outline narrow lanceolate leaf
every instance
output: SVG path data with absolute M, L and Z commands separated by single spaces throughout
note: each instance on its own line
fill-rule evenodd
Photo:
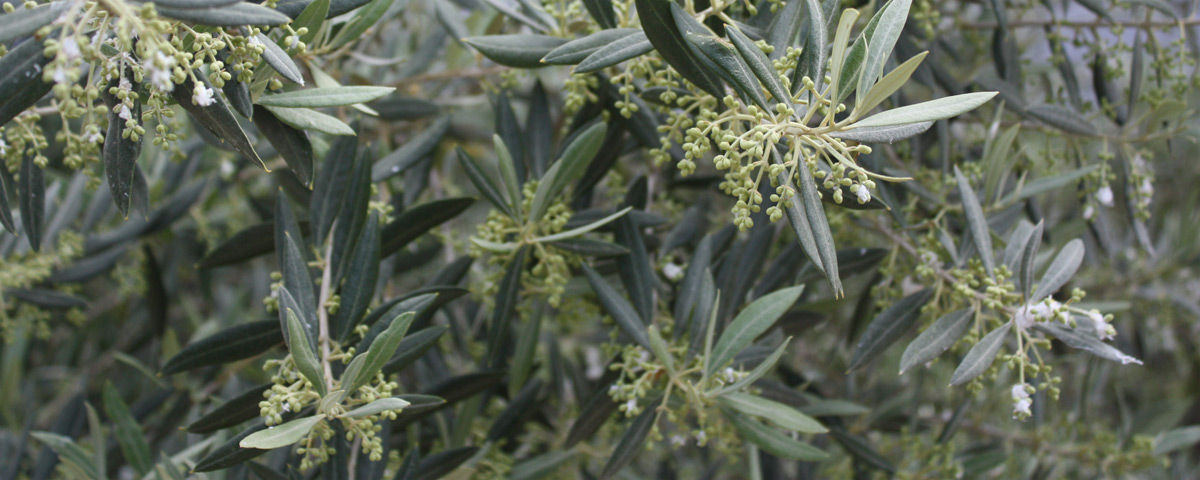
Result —
M 986 335 L 970 350 L 956 369 L 951 378 L 950 386 L 957 386 L 968 382 L 986 371 L 990 366 L 1003 345 L 1009 331 L 1012 327 L 1011 322 L 1007 322 Z
M 1097 169 L 1100 165 L 1092 164 L 1067 172 L 1057 175 L 1039 178 L 1023 185 L 1018 189 L 1013 191 L 997 202 L 1001 205 L 1010 205 L 1043 193 L 1052 191 L 1077 181 Z
M 618 220 L 633 209 L 633 206 L 628 206 L 610 215 L 589 224 L 566 231 L 533 239 L 532 242 L 552 242 L 570 239 L 574 238 L 597 229 L 611 222 Z
M 521 280 L 529 253 L 530 246 L 522 246 L 513 257 L 498 288 L 495 299 L 495 304 L 488 330 L 488 364 L 494 368 L 500 368 L 506 348 L 505 347 L 512 319 L 516 314 L 516 306 L 519 300 Z
M 343 388 L 352 393 L 375 377 L 377 373 L 381 371 L 395 353 L 412 322 L 415 317 L 415 312 L 389 312 L 392 317 L 386 324 L 387 328 L 372 341 L 365 354 L 365 359 L 362 367 L 355 378 L 343 379 Z
M 522 186 L 523 182 L 519 179 L 518 170 L 519 165 L 524 170 L 523 166 L 514 161 L 512 154 L 499 134 L 493 134 L 493 141 L 494 149 L 497 156 L 497 162 L 501 175 L 502 184 L 506 193 L 508 204 L 514 207 L 518 223 L 523 223 L 521 210 L 515 207 L 523 202 Z M 506 111 L 511 115 L 511 108 L 508 104 L 507 96 L 502 96 Z M 509 117 L 514 126 L 509 128 L 515 128 L 515 117 Z
M 956 116 L 974 109 L 985 103 L 995 96 L 998 92 L 978 92 L 945 97 L 917 104 L 897 108 L 885 111 L 854 123 L 851 128 L 873 127 L 903 125 L 944 119 Z
M 243 448 L 239 445 L 242 439 L 256 433 L 267 429 L 265 424 L 259 422 L 253 426 L 226 441 L 210 451 L 198 461 L 192 469 L 196 472 L 203 472 L 219 470 L 240 464 L 267 452 L 268 450 Z
M 254 114 L 253 110 L 254 106 L 249 89 L 249 84 L 237 81 L 236 77 L 226 81 L 221 88 L 233 109 L 239 114 L 245 118 L 251 119 Z
M 354 129 L 337 118 L 306 108 L 289 108 L 266 106 L 279 120 L 298 129 L 313 131 L 334 135 L 342 135 L 351 136 L 355 135 Z
M 832 132 L 828 135 L 837 138 L 864 143 L 893 143 L 897 141 L 907 139 L 923 133 L 933 125 L 934 121 L 927 121 L 910 124 L 878 127 L 864 127 L 847 130 Z
M 373 166 L 371 172 L 371 182 L 383 181 L 390 177 L 404 172 L 432 153 L 449 129 L 449 116 L 444 116 L 435 120 L 425 129 L 409 138 L 403 145 L 377 161 Z
M 300 85 L 304 85 L 304 79 L 299 67 L 288 54 L 287 52 L 271 39 L 265 35 L 260 33 L 254 37 L 264 46 L 262 58 L 267 64 L 285 78 L 293 83 Z
M 725 95 L 725 90 L 716 74 L 704 67 L 691 51 L 679 30 L 673 17 L 671 9 L 673 2 L 660 0 L 636 0 L 635 5 L 640 22 L 648 38 L 665 61 L 686 79 L 710 94 L 720 98 Z
M 1094 125 L 1073 109 L 1057 105 L 1035 105 L 1024 110 L 1026 114 L 1054 128 L 1070 133 L 1087 136 L 1095 136 L 1099 134 Z
M 64 464 L 72 466 L 87 479 L 96 480 L 101 480 L 105 478 L 104 472 L 99 471 L 96 465 L 90 458 L 87 452 L 74 442 L 71 438 L 54 433 L 37 431 L 30 434 L 35 439 L 55 452 Z
M 826 68 L 826 60 L 828 37 L 828 30 L 822 9 L 817 0 L 805 0 L 806 20 L 807 31 L 804 46 L 796 67 L 792 74 L 791 83 L 793 92 L 800 89 L 803 84 L 802 79 L 807 76 L 817 82 L 818 89 L 821 88 Z M 777 44 L 775 53 L 780 53 L 780 48 Z
M 456 154 L 469 180 L 484 198 L 498 210 L 513 219 L 517 219 L 517 213 L 509 203 L 505 195 L 496 184 L 491 176 L 468 154 L 460 147 L 456 147 Z
M 972 239 L 981 258 L 988 276 L 994 276 L 994 259 L 991 242 L 991 236 L 987 221 L 984 215 L 980 204 L 970 183 L 956 165 L 955 174 L 965 216 L 970 227 Z
M 616 15 L 613 8 L 612 0 L 581 0 L 585 8 L 592 17 L 602 27 L 606 29 L 613 29 L 617 24 Z
M 1053 336 L 1073 348 L 1083 350 L 1104 359 L 1125 364 L 1135 364 L 1142 365 L 1142 361 L 1126 354 L 1101 340 L 1091 332 L 1069 327 L 1054 322 L 1034 323 L 1033 328 Z
M 739 413 L 723 409 L 723 416 L 730 421 L 745 439 L 757 446 L 764 451 L 773 455 L 794 460 L 815 462 L 829 458 L 827 453 L 808 444 L 794 439 L 780 432 Z
M 0 222 L 9 233 L 15 236 L 19 234 L 11 210 L 9 199 L 13 192 L 17 190 L 16 183 L 7 168 L 0 168 Z
M 350 411 L 342 416 L 352 418 L 360 418 L 378 414 L 385 411 L 392 411 L 401 410 L 410 405 L 410 403 L 401 398 L 391 397 L 376 400 L 367 404 Z
M 309 206 L 310 222 L 312 229 L 312 244 L 323 245 L 341 205 L 345 200 L 345 194 L 350 188 L 357 149 L 357 137 L 342 137 L 335 139 L 327 152 L 319 173 L 313 181 L 313 195 Z
M 906 84 L 911 76 L 929 52 L 926 51 L 914 56 L 894 69 L 868 90 L 860 90 L 860 92 L 866 92 L 857 103 L 854 111 L 857 116 L 864 115 L 887 99 L 901 87 Z
M 899 373 L 902 374 L 914 367 L 931 361 L 955 344 L 965 334 L 971 323 L 975 309 L 967 308 L 946 314 L 938 319 L 907 346 L 901 358 Z
M 59 3 L 53 3 L 30 8 L 18 8 L 10 13 L 0 15 L 0 43 L 6 44 L 15 39 L 31 35 L 39 29 L 55 21 L 66 9 L 67 4 Z
M 858 93 L 865 96 L 882 73 L 884 66 L 892 51 L 907 20 L 912 0 L 890 0 L 877 15 L 876 25 L 871 34 L 867 47 L 867 51 L 861 68 L 862 72 L 858 84 Z
M 600 475 L 600 480 L 606 480 L 614 477 L 646 446 L 646 439 L 657 420 L 657 399 L 651 401 L 644 407 L 644 411 L 634 418 L 625 432 L 622 436 Z
M 215 136 L 226 142 L 236 151 L 257 164 L 265 170 L 268 170 L 265 164 L 254 149 L 251 142 L 238 123 L 236 118 L 221 96 L 214 94 L 212 104 L 205 106 L 199 105 L 193 102 L 193 96 L 195 85 L 189 75 L 183 83 L 175 86 L 171 93 L 173 97 L 184 110 L 188 112 L 194 119 Z M 203 74 L 197 74 L 204 88 L 211 88 Z M 238 4 L 242 5 L 254 5 L 252 4 Z
M 1085 248 L 1081 239 L 1073 239 L 1064 246 L 1047 269 L 1038 283 L 1038 287 L 1029 302 L 1037 302 L 1049 296 L 1069 281 L 1078 269 L 1082 262 Z
M 839 273 L 836 250 L 831 232 L 814 178 L 808 168 L 798 168 L 799 180 L 799 191 L 797 196 L 801 198 L 801 202 L 815 241 L 823 271 L 833 290 L 835 297 L 839 297 L 844 295 Z
M 330 328 L 337 333 L 339 339 L 345 339 L 358 324 L 373 299 L 379 271 L 381 245 L 378 212 L 372 212 L 366 226 L 358 239 L 344 276 L 344 283 L 341 288 L 339 308 Z
M 303 327 L 294 310 L 280 306 L 285 309 L 288 326 L 289 348 L 298 371 L 311 383 L 323 397 L 327 392 L 327 387 L 321 369 L 320 362 L 314 349 L 305 336 Z
M 653 51 L 654 47 L 643 32 L 640 31 L 634 34 L 625 36 L 602 47 L 589 55 L 577 65 L 574 72 L 579 74 L 594 72 L 640 56 Z
M 161 370 L 165 376 L 205 366 L 218 365 L 256 356 L 281 343 L 283 339 L 278 323 L 272 319 L 233 326 L 189 344 L 168 360 Z
M 622 296 L 590 266 L 585 263 L 581 265 L 586 278 L 599 299 L 601 304 L 622 330 L 627 334 L 639 345 L 648 350 L 650 349 L 648 335 L 646 327 L 631 304 Z
M 1020 277 L 1020 263 L 1022 254 L 1029 240 L 1029 236 L 1034 227 L 1026 222 L 1020 221 L 1009 235 L 1006 241 L 1002 262 L 1006 265 L 1011 272 L 1017 273 L 1016 279 L 1019 283 Z
M 39 251 L 42 238 L 45 203 L 45 182 L 42 169 L 34 164 L 33 156 L 27 154 L 22 161 L 18 186 L 18 192 L 20 200 L 19 207 L 23 230 L 33 251 Z
M 773 98 L 773 103 L 791 103 L 791 95 L 785 88 L 767 55 L 749 38 L 736 27 L 731 25 L 726 28 L 726 32 L 731 42 L 741 57 L 760 82 L 764 85 Z
M 715 36 L 713 32 L 698 21 L 679 5 L 669 1 L 671 8 L 671 13 L 685 41 L 695 57 L 703 63 L 711 65 L 710 69 L 730 85 L 747 101 L 764 108 L 768 108 L 762 90 L 746 62 L 742 58 L 731 45 Z
M 785 171 L 779 175 L 779 183 L 796 192 L 784 204 L 784 209 L 789 223 L 796 235 L 802 250 L 813 266 L 822 273 L 826 273 L 826 269 L 821 261 L 821 256 L 818 250 L 815 238 L 807 216 L 805 212 L 805 206 L 802 198 L 790 175 Z M 772 150 L 772 157 L 776 163 L 782 163 L 779 152 Z
M 315 345 L 317 314 L 317 300 L 306 258 L 299 246 L 303 239 L 293 238 L 290 233 L 285 233 L 282 239 L 283 243 L 280 255 L 280 269 L 282 276 L 284 288 L 295 301 L 298 316 L 305 328 L 305 336 L 309 338 L 311 344 Z
M 561 157 L 547 171 L 539 183 L 531 204 L 530 213 L 530 220 L 535 221 L 540 220 L 551 204 L 568 184 L 577 180 L 583 175 L 587 167 L 602 145 L 607 129 L 606 124 L 598 122 L 577 135 L 565 149 Z
M 383 241 L 381 253 L 381 257 L 386 257 L 394 253 L 430 230 L 460 214 L 474 203 L 475 199 L 464 197 L 455 197 L 427 202 L 408 209 L 397 215 L 395 219 L 383 229 Z
M 632 36 L 639 36 L 644 39 L 646 38 L 642 30 L 634 28 L 613 28 L 599 31 L 586 36 L 568 42 L 552 50 L 541 61 L 545 63 L 556 65 L 568 65 L 577 64 L 600 49 L 617 41 Z
M 30 39 L 11 49 L 0 60 L 0 125 L 4 125 L 34 104 L 52 89 L 53 83 L 41 81 L 43 68 L 52 59 L 43 55 L 44 43 L 37 39 Z
M 872 360 L 908 331 L 920 316 L 920 310 L 933 297 L 933 289 L 925 289 L 916 293 L 906 296 L 875 317 L 867 327 L 858 343 L 853 357 L 848 367 L 849 372 L 855 370 Z
M 243 448 L 270 449 L 280 448 L 291 445 L 305 438 L 316 425 L 325 418 L 322 414 L 296 419 L 277 426 L 256 432 L 246 437 L 239 442 L 239 446 Z
M 768 45 L 775 47 L 770 55 L 770 59 L 780 59 L 786 52 L 787 47 L 795 46 L 795 40 L 805 21 L 803 14 L 806 2 L 786 2 L 783 7 L 773 14 L 763 39 Z
M 228 400 L 186 426 L 186 432 L 197 434 L 210 433 L 225 428 L 230 427 L 259 416 L 260 410 L 258 404 L 262 401 L 264 392 L 274 384 L 263 384 L 251 388 Z
M 1039 250 L 1044 228 L 1044 220 L 1038 223 L 1029 233 L 1020 256 L 1018 271 L 1021 291 L 1024 298 L 1029 299 L 1032 291 L 1034 270 L 1035 270 L 1035 261 Z
M 614 241 L 618 244 L 629 249 L 631 254 L 617 258 L 617 270 L 623 286 L 628 293 L 631 302 L 641 319 L 643 324 L 650 324 L 653 318 L 654 308 L 654 295 L 655 279 L 651 264 L 644 241 L 636 225 L 628 215 L 616 221 L 614 227 Z
M 146 475 L 153 466 L 153 458 L 148 444 L 141 428 L 131 414 L 128 407 L 111 382 L 106 382 L 102 392 L 104 412 L 114 424 L 113 433 L 127 461 L 139 475 Z
M 156 8 L 158 14 L 164 17 L 194 23 L 222 27 L 233 27 L 251 25 L 278 26 L 292 21 L 289 17 L 273 9 L 261 5 L 250 3 L 234 3 L 227 6 L 203 8 L 181 8 L 162 6 Z
M 358 86 L 344 86 L 338 87 L 315 88 L 291 91 L 283 93 L 260 97 L 257 103 L 266 106 L 297 108 L 337 107 L 369 102 L 387 95 L 396 90 L 392 87 Z
M 745 414 L 762 418 L 786 429 L 802 433 L 825 433 L 829 431 L 821 423 L 789 406 L 775 401 L 741 392 L 731 392 L 721 395 L 718 399 L 722 404 Z
M 786 351 L 786 348 L 790 342 L 791 338 L 790 336 L 775 349 L 771 355 L 761 362 L 750 372 L 742 376 L 735 382 L 726 386 L 720 390 L 720 394 L 740 391 L 751 385 L 756 381 L 761 378 L 772 369 Z
M 565 39 L 537 34 L 504 34 L 502 35 L 490 35 L 479 37 L 470 37 L 463 40 L 486 57 L 499 64 L 516 68 L 535 68 L 545 66 L 540 60 L 554 49 L 566 43 Z
M 804 289 L 803 285 L 783 289 L 764 296 L 754 301 L 739 313 L 723 332 L 713 348 L 705 372 L 710 375 L 718 369 L 722 368 L 738 354 L 753 342 L 755 338 L 767 331 L 799 298 Z
M 252 121 L 258 130 L 280 154 L 288 165 L 303 184 L 310 185 L 313 179 L 313 148 L 307 134 L 303 131 L 282 122 L 270 111 L 260 106 L 255 105 L 253 109 Z

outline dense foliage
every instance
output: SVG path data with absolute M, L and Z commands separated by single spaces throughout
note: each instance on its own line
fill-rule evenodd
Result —
M 1200 219 L 1197 215 L 1197 4 L 1181 0 L 866 0 L 52 0 L 3 3 L 0 39 L 0 479 L 84 478 L 330 479 L 641 478 L 1194 478 L 1200 475 L 1200 277 Z

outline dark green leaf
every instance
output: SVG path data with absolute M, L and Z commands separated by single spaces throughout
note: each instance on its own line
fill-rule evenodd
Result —
M 72 264 L 68 267 L 53 273 L 48 280 L 53 284 L 72 283 L 80 283 L 95 277 L 112 269 L 128 249 L 128 245 L 120 245 L 109 250 L 87 257 Z
M 385 365 L 382 371 L 386 376 L 400 371 L 414 362 L 433 346 L 440 337 L 449 329 L 445 326 L 435 326 L 418 331 L 405 337 L 398 346 L 396 355 Z
M 605 137 L 606 124 L 597 122 L 579 133 L 566 147 L 558 161 L 553 164 L 539 183 L 530 207 L 529 218 L 534 221 L 540 220 L 561 191 L 570 183 L 579 179 L 600 148 Z
M 126 460 L 138 475 L 146 475 L 154 465 L 150 449 L 141 428 L 131 414 L 127 406 L 111 382 L 105 382 L 102 395 L 105 413 L 114 424 L 113 434 L 119 445 Z
M 280 154 L 303 184 L 310 185 L 313 179 L 313 148 L 306 132 L 292 127 L 278 120 L 272 112 L 260 106 L 253 106 L 253 123 L 260 132 Z
M 313 236 L 312 244 L 323 245 L 336 216 L 340 209 L 352 182 L 357 150 L 357 137 L 340 137 L 335 140 L 326 154 L 325 160 L 313 183 L 313 195 L 309 210 Z
M 603 258 L 620 256 L 629 254 L 630 250 L 620 245 L 604 241 L 578 238 L 567 239 L 550 242 L 549 245 L 567 251 L 597 258 Z
M 640 36 L 644 40 L 645 36 L 640 29 L 632 28 L 615 28 L 598 31 L 583 37 L 569 41 L 552 50 L 541 60 L 545 63 L 555 65 L 568 65 L 577 64 L 600 49 L 616 41 L 633 36 Z
M 266 169 L 266 165 L 253 148 L 252 144 L 221 96 L 213 95 L 214 102 L 207 106 L 201 106 L 193 102 L 192 96 L 196 86 L 189 75 L 183 83 L 175 86 L 171 93 L 174 99 L 199 123 L 212 134 L 228 144 L 236 151 L 253 162 Z M 206 76 L 201 73 L 195 76 L 203 82 L 201 87 L 212 88 L 207 82 Z M 257 6 L 252 4 L 238 4 Z
M 395 121 L 402 120 L 412 120 L 424 118 L 436 115 L 441 112 L 441 108 L 435 103 L 425 99 L 397 96 L 393 95 L 373 102 L 369 106 L 378 112 L 380 119 Z
M 629 250 L 630 254 L 616 259 L 619 275 L 633 305 L 643 324 L 649 324 L 653 321 L 655 279 L 642 237 L 637 228 L 629 216 L 624 216 L 615 221 L 614 241 Z
M 209 433 L 236 425 L 259 416 L 261 409 L 259 405 L 263 398 L 263 394 L 273 384 L 264 384 L 249 389 L 228 400 L 185 427 L 188 433 L 200 434 Z
M 272 319 L 236 325 L 225 329 L 189 344 L 168 360 L 161 370 L 165 376 L 205 366 L 218 365 L 256 356 L 281 343 L 283 339 L 278 323 Z
M 521 288 L 521 278 L 529 252 L 530 246 L 522 246 L 513 256 L 498 287 L 490 322 L 488 326 L 487 337 L 488 365 L 494 368 L 500 368 L 503 363 L 510 323 L 515 314 Z
M 514 431 L 520 427 L 522 418 L 530 415 L 534 409 L 534 403 L 537 399 L 542 387 L 542 380 L 535 379 L 527 384 L 516 394 L 505 408 L 496 418 L 486 436 L 487 441 L 494 442 L 518 432 Z
M 791 104 L 791 95 L 785 88 L 780 80 L 778 72 L 774 68 L 766 54 L 735 26 L 726 27 L 726 32 L 731 42 L 745 63 L 767 90 L 774 97 L 773 103 Z
M 343 285 L 340 291 L 340 302 L 337 314 L 330 326 L 337 334 L 339 339 L 346 339 L 366 311 L 374 295 L 379 272 L 380 248 L 379 213 L 373 212 L 370 216 L 367 225 L 358 239 L 349 262 Z
M 546 66 L 541 61 L 549 52 L 565 43 L 565 39 L 537 34 L 503 34 L 478 37 L 470 37 L 463 40 L 468 44 L 473 47 L 485 56 L 499 64 L 516 68 L 536 68 Z
M 9 202 L 9 198 L 12 193 L 17 190 L 16 183 L 7 168 L 0 168 L 0 221 L 8 232 L 15 236 L 19 234 L 14 221 L 11 210 L 11 206 Z
M 685 41 L 695 57 L 706 61 L 716 68 L 710 69 L 736 90 L 745 100 L 770 111 L 763 92 L 750 68 L 734 48 L 714 35 L 712 31 L 700 23 L 678 4 L 670 2 L 672 15 Z
M 645 325 L 632 305 L 612 287 L 593 269 L 584 262 L 581 267 L 589 283 L 607 312 L 626 333 L 639 345 L 649 350 L 649 343 Z
M 515 211 L 499 188 L 492 180 L 493 176 L 488 174 L 481 166 L 460 147 L 456 147 L 456 154 L 469 180 L 486 200 L 495 208 L 511 218 L 516 219 L 517 215 Z
M 804 212 L 813 235 L 823 272 L 830 284 L 836 297 L 844 295 L 839 273 L 836 249 L 833 243 L 833 238 L 821 203 L 816 184 L 808 168 L 796 168 L 800 177 L 798 197 L 800 197 Z
M 849 433 L 843 428 L 839 426 L 835 426 L 830 429 L 831 436 L 849 453 L 856 459 L 875 469 L 888 473 L 893 473 L 897 470 L 889 461 L 872 448 L 863 438 Z
M 267 452 L 267 450 L 240 447 L 241 440 L 254 433 L 265 430 L 267 426 L 261 422 L 233 437 L 210 451 L 202 458 L 196 464 L 193 468 L 193 472 L 204 472 L 220 470 L 243 463 Z
M 808 444 L 793 439 L 775 430 L 745 416 L 728 410 L 723 410 L 723 416 L 732 423 L 744 439 L 754 444 L 766 452 L 779 457 L 802 461 L 820 461 L 828 458 L 828 454 Z
M 825 74 L 827 59 L 828 26 L 822 9 L 816 0 L 805 0 L 805 5 L 807 24 L 807 30 L 804 46 L 796 68 L 793 70 L 791 87 L 794 92 L 800 89 L 803 84 L 802 79 L 806 76 L 822 85 Z M 780 52 L 780 47 L 776 45 L 776 53 Z
M 234 110 L 245 118 L 252 118 L 254 114 L 254 106 L 250 94 L 249 87 L 246 83 L 240 82 L 235 78 L 225 81 L 222 90 L 229 101 Z
M 479 451 L 480 447 L 459 447 L 431 454 L 421 460 L 417 470 L 416 480 L 433 480 L 441 478 L 452 472 L 465 462 L 473 457 Z
M 764 40 L 769 45 L 775 47 L 769 58 L 778 59 L 786 53 L 787 48 L 793 46 L 797 36 L 805 19 L 802 15 L 806 3 L 799 1 L 785 3 L 783 7 L 772 16 Z M 803 52 L 808 52 L 806 47 Z
M 23 158 L 19 175 L 18 192 L 20 200 L 19 208 L 22 221 L 22 227 L 30 246 L 33 251 L 39 251 L 42 239 L 45 201 L 45 182 L 42 169 L 34 164 L 33 156 L 27 155 Z
M 617 24 L 616 15 L 613 8 L 612 0 L 582 0 L 584 7 L 602 28 L 609 29 L 615 28 Z
M 1019 258 L 1019 268 L 1016 270 L 1019 275 L 1019 283 L 1023 298 L 1029 299 L 1032 291 L 1036 257 L 1039 250 L 1044 228 L 1044 220 L 1042 220 L 1029 233 Z
M 704 67 L 691 51 L 680 32 L 672 15 L 671 9 L 673 2 L 661 0 L 636 0 L 635 5 L 642 27 L 648 38 L 665 61 L 686 79 L 717 98 L 723 98 L 725 94 L 719 77 Z
M 53 58 L 43 55 L 44 46 L 42 41 L 36 38 L 24 42 L 9 51 L 0 58 L 0 125 L 6 125 L 19 114 L 31 107 L 52 89 L 53 84 L 42 81 L 43 75 L 43 68 Z
M 13 4 L 17 9 L 10 13 L 0 15 L 0 43 L 6 44 L 15 39 L 31 35 L 41 28 L 55 21 L 63 12 L 68 4 L 54 3 L 37 6 L 33 8 L 23 8 L 19 5 Z
M 252 25 L 278 26 L 290 22 L 291 18 L 273 9 L 261 5 L 250 3 L 234 3 L 220 7 L 198 8 L 176 8 L 159 5 L 156 9 L 158 14 L 164 17 L 189 22 L 220 27 L 232 27 Z
M 565 463 L 573 458 L 577 455 L 577 451 L 555 451 L 527 458 L 514 465 L 509 474 L 510 480 L 538 480 L 544 478 L 556 472 Z
M 757 299 L 741 311 L 726 328 L 713 348 L 711 354 L 705 361 L 705 371 L 708 376 L 723 367 L 748 346 L 760 335 L 767 331 L 798 299 L 805 287 L 801 285 L 780 290 Z
M 641 31 L 630 35 L 626 35 L 603 46 L 583 59 L 575 68 L 574 73 L 581 74 L 595 72 L 600 70 L 640 56 L 654 50 L 653 46 Z
M 306 339 L 304 331 L 305 329 L 294 310 L 285 306 L 281 305 L 281 311 L 287 320 L 287 326 L 288 346 L 297 369 L 315 388 L 323 396 L 329 393 L 316 351 L 311 342 Z M 352 393 L 356 389 L 349 389 Z
M 564 448 L 571 448 L 583 440 L 589 438 L 599 430 L 618 409 L 618 404 L 612 399 L 607 391 L 608 385 L 602 384 L 597 389 L 580 408 L 579 415 L 572 424 L 565 441 Z
M 858 342 L 854 355 L 848 367 L 849 372 L 857 369 L 872 360 L 909 330 L 919 317 L 921 308 L 932 298 L 934 293 L 932 289 L 925 289 L 916 293 L 906 296 L 887 309 L 882 312 L 873 319 Z
M 762 418 L 788 430 L 804 433 L 827 433 L 827 429 L 817 421 L 787 405 L 771 400 L 745 393 L 733 391 L 722 395 L 717 399 L 724 405 L 745 414 Z
M 979 201 L 970 183 L 956 165 L 955 174 L 964 212 L 970 227 L 971 237 L 983 263 L 988 276 L 994 276 L 994 254 L 992 250 L 991 235 L 986 218 L 983 212 Z
M 899 373 L 902 374 L 914 367 L 931 361 L 955 344 L 967 331 L 970 326 L 974 311 L 971 307 L 946 314 L 938 319 L 907 346 L 901 358 Z
M 464 211 L 475 201 L 471 198 L 459 197 L 437 200 L 416 206 L 396 215 L 394 220 L 383 229 L 383 244 L 380 258 L 384 258 L 399 250 L 429 230 L 455 217 Z
M 88 454 L 69 437 L 49 432 L 32 432 L 31 436 L 49 448 L 60 457 L 64 464 L 72 465 L 86 475 L 85 479 L 100 480 L 106 477 L 91 460 Z
M 646 445 L 646 439 L 658 418 L 657 411 L 658 398 L 648 402 L 642 413 L 635 417 L 621 437 L 613 452 L 609 457 L 600 475 L 600 480 L 610 479 L 617 475 Z
M 388 312 L 396 315 L 386 322 L 387 327 L 370 345 L 365 354 L 365 359 L 363 365 L 356 378 L 343 380 L 343 387 L 348 391 L 353 392 L 375 377 L 383 368 L 396 352 L 415 315 L 415 312 Z
M 952 375 L 950 386 L 957 386 L 967 382 L 985 372 L 991 365 L 995 357 L 1003 345 L 1011 326 L 1011 322 L 1004 324 L 985 335 L 967 354 Z
M 372 168 L 371 181 L 376 182 L 382 181 L 405 171 L 414 165 L 419 160 L 432 153 L 448 130 L 449 124 L 449 117 L 443 116 L 435 121 L 424 130 L 413 136 L 403 145 L 376 162 Z
M 45 308 L 56 309 L 62 309 L 81 308 L 87 306 L 87 301 L 80 297 L 51 290 L 41 289 L 10 289 L 3 290 L 5 294 L 22 301 Z
M 1070 133 L 1086 136 L 1095 136 L 1100 135 L 1095 126 L 1076 111 L 1064 106 L 1044 104 L 1030 107 L 1024 110 L 1027 115 L 1057 129 Z

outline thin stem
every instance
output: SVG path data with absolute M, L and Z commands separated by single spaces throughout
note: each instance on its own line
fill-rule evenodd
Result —
M 318 306 L 319 336 L 322 352 L 321 358 L 327 391 L 333 392 L 333 378 L 331 365 L 329 360 L 331 355 L 331 340 L 329 332 L 329 324 L 328 313 L 325 305 L 331 294 L 331 279 L 332 266 L 330 262 L 332 251 L 332 239 L 327 244 L 325 255 L 325 267 L 323 271 Z

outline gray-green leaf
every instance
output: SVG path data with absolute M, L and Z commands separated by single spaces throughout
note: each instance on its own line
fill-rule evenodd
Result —
M 858 343 L 853 357 L 848 367 L 848 371 L 852 371 L 864 365 L 877 356 L 909 330 L 919 317 L 920 309 L 933 297 L 933 289 L 925 289 L 903 298 L 879 314 L 870 322 Z
M 985 372 L 991 365 L 1002 346 L 1012 324 L 1007 322 L 987 334 L 970 350 L 956 369 L 951 378 L 950 386 L 957 386 L 967 382 Z
M 722 333 L 706 362 L 705 372 L 710 375 L 719 368 L 723 367 L 739 353 L 752 343 L 754 339 L 766 331 L 796 302 L 803 291 L 804 285 L 779 290 L 757 299 L 740 312 Z
M 938 319 L 907 346 L 901 358 L 899 373 L 902 374 L 914 367 L 933 360 L 956 343 L 966 332 L 970 325 L 974 310 L 970 308 L 966 308 L 943 315 Z
M 291 445 L 305 438 L 316 425 L 325 418 L 323 414 L 296 419 L 277 426 L 258 431 L 242 439 L 239 443 L 240 448 L 273 449 Z

